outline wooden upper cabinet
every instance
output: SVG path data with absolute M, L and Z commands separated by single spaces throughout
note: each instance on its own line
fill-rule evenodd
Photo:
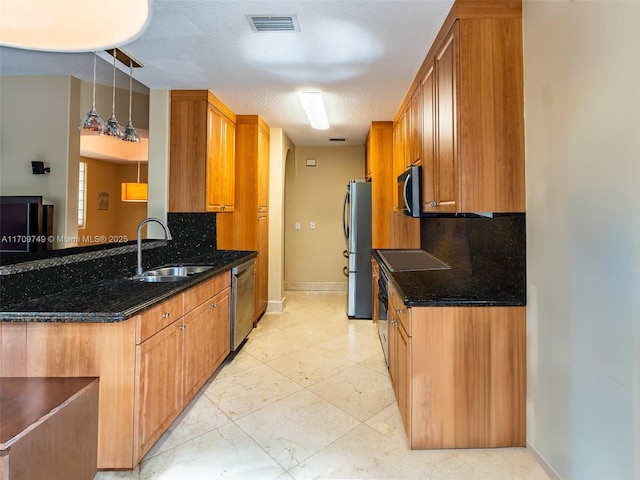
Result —
M 393 156 L 393 123 L 389 121 L 374 121 L 371 125 L 367 139 L 366 160 L 370 170 L 369 179 L 372 185 L 372 248 L 391 248 L 391 227 L 390 216 L 393 208 L 392 203 L 392 194 L 393 186 L 392 182 Z
M 409 147 L 408 152 L 409 156 L 408 161 L 408 165 L 420 165 L 422 158 L 423 115 L 423 107 L 422 102 L 423 91 L 422 84 L 419 84 L 414 92 L 409 104 L 408 109 L 409 118 L 407 123 L 409 127 L 408 143 Z
M 518 0 L 499 0 L 471 1 L 457 0 L 428 54 L 397 115 L 397 122 L 402 122 L 407 109 L 411 109 L 417 86 L 421 86 L 421 154 L 423 170 L 423 211 L 471 213 L 488 212 L 525 212 L 524 129 L 522 22 L 522 2 Z
M 235 207 L 235 115 L 218 99 L 212 93 L 205 90 L 173 90 L 171 96 L 169 190 L 169 212 L 226 212 L 233 211 Z
M 270 148 L 270 135 L 269 128 L 260 122 L 258 133 L 258 212 L 268 212 L 269 206 L 269 182 Z

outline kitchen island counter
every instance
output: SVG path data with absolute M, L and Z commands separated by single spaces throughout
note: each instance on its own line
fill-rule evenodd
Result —
M 180 264 L 209 265 L 214 268 L 204 272 L 190 276 L 186 279 L 170 282 L 143 282 L 130 279 L 134 272 L 115 277 L 93 280 L 64 290 L 47 293 L 45 285 L 42 290 L 43 295 L 32 299 L 5 305 L 4 298 L 1 302 L 0 321 L 7 322 L 69 322 L 92 323 L 111 323 L 123 321 L 158 303 L 183 291 L 205 280 L 215 276 L 256 256 L 257 252 L 247 251 L 213 250 L 206 253 L 180 258 L 178 262 L 173 258 L 168 258 L 164 264 Z

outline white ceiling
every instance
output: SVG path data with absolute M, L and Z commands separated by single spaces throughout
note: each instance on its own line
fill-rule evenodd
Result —
M 281 127 L 296 146 L 329 146 L 329 137 L 345 137 L 349 140 L 338 145 L 363 145 L 371 121 L 392 120 L 453 2 L 448 0 L 151 0 L 151 19 L 146 29 L 137 39 L 121 47 L 145 66 L 134 71 L 134 78 L 151 89 L 209 89 L 237 114 L 259 114 L 272 127 Z M 28 51 L 2 47 L 0 51 L 0 75 L 45 75 L 69 74 L 84 80 L 92 81 L 92 53 L 51 53 Z M 323 92 L 331 128 L 323 131 L 310 129 L 295 92 L 304 90 L 318 90 Z M 246 16 L 255 15 L 296 15 L 300 32 L 254 32 Z M 112 66 L 101 61 L 98 67 L 98 82 L 111 85 Z M 128 70 L 118 73 L 118 86 L 128 88 Z

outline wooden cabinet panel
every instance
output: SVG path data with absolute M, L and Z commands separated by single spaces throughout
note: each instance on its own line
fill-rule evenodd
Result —
M 182 408 L 183 403 L 182 386 L 182 363 L 183 349 L 182 320 L 178 319 L 164 329 L 136 347 L 136 392 L 135 435 L 134 439 L 136 464 L 158 439 L 178 415 Z
M 212 366 L 210 376 L 219 367 L 226 358 L 230 352 L 230 287 L 228 287 L 212 298 L 211 305 L 212 310 L 213 338 L 211 342 L 209 354 L 211 359 Z
M 256 319 L 265 311 L 268 303 L 268 219 L 268 215 L 261 213 L 258 217 L 258 252 L 256 274 L 256 296 L 257 302 L 255 311 L 256 315 Z
M 477 448 L 525 446 L 526 363 L 525 344 L 525 307 L 427 307 L 412 308 L 411 395 L 411 442 L 412 448 Z
M 183 399 L 182 405 L 186 405 L 213 372 L 213 358 L 211 350 L 214 337 L 214 326 L 212 318 L 212 302 L 206 302 L 185 315 L 182 322 L 183 346 L 184 350 L 182 375 Z
M 238 181 L 236 191 L 236 202 L 235 213 L 217 217 L 217 248 L 224 249 L 250 250 L 258 252 L 255 297 L 255 317 L 256 321 L 265 311 L 268 303 L 268 210 L 270 133 L 268 125 L 257 115 L 237 115 L 236 120 L 236 169 Z
M 175 321 L 183 315 L 183 295 L 178 295 L 159 304 L 145 311 L 143 316 L 136 317 L 136 344 L 139 344 L 154 334 Z
M 205 90 L 173 90 L 171 94 L 169 188 L 169 212 L 226 212 L 233 211 L 235 203 L 235 115 L 218 99 L 212 93 Z
M 393 122 L 372 122 L 367 139 L 367 148 L 366 157 L 371 170 L 370 175 L 372 194 L 372 248 L 390 248 L 392 243 L 391 218 L 393 207 L 393 201 L 392 196 L 394 185 L 392 181 L 393 169 Z
M 405 128 L 403 151 L 397 154 L 416 158 L 416 147 L 422 146 L 423 184 L 423 211 L 444 213 L 525 212 L 523 63 L 522 54 L 522 2 L 505 0 L 498 2 L 456 2 L 429 51 L 397 115 L 398 133 Z M 414 129 L 407 135 L 407 112 L 415 112 L 414 101 L 422 86 L 422 111 L 417 114 L 422 121 L 420 142 Z

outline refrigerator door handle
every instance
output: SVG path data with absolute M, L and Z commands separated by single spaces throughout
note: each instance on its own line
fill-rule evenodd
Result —
M 344 199 L 342 215 L 343 229 L 345 241 L 348 246 L 349 232 L 349 226 L 347 220 L 347 210 L 349 202 L 350 192 L 349 186 L 347 186 Z
M 347 266 L 346 265 L 343 269 L 343 274 L 346 276 L 344 277 L 349 277 L 349 271 Z
M 349 254 L 348 250 L 344 250 L 343 253 L 343 257 L 345 258 L 349 258 Z

